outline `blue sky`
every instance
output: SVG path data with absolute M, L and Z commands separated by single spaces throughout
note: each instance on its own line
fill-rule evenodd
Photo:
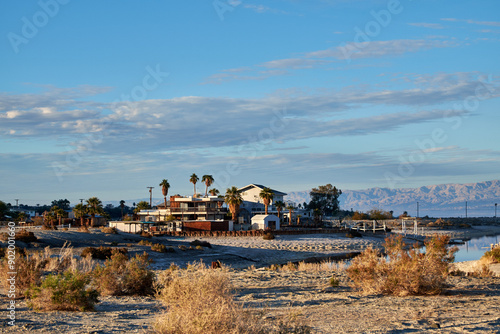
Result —
M 499 124 L 500 86 L 500 3 L 496 1 L 395 1 L 300 0 L 250 1 L 223 0 L 195 1 L 96 1 L 42 0 L 38 2 L 4 1 L 0 4 L 0 200 L 13 203 L 17 197 L 24 204 L 49 203 L 52 199 L 67 198 L 75 205 L 79 198 L 97 196 L 104 201 L 148 197 L 147 186 L 155 186 L 154 197 L 161 197 L 158 185 L 165 177 L 171 184 L 170 194 L 192 194 L 191 173 L 214 175 L 216 186 L 223 193 L 228 186 L 260 183 L 285 192 L 309 189 L 329 182 L 343 189 L 363 189 L 373 187 L 405 188 L 441 183 L 470 183 L 500 178 Z

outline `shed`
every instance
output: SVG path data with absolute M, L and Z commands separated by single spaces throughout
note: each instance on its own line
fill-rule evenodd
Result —
M 260 214 L 252 217 L 251 220 L 252 230 L 264 230 L 270 228 L 268 229 L 279 230 L 280 228 L 280 218 L 275 215 L 270 215 Z

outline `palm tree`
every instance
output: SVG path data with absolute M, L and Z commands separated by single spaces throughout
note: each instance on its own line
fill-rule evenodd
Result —
M 167 202 L 166 198 L 168 193 L 169 187 L 170 189 L 170 184 L 169 184 L 167 179 L 163 179 L 163 181 L 158 185 L 162 187 L 162 193 L 164 197 L 164 201 L 165 209 L 167 208 Z
M 123 221 L 123 216 L 124 216 L 123 212 L 125 204 L 125 201 L 124 200 L 120 200 L 121 216 Z
M 213 196 L 216 196 L 220 193 L 218 189 L 214 188 L 211 189 L 207 192 L 209 193 Z
M 224 196 L 224 201 L 227 203 L 232 214 L 232 218 L 233 222 L 236 221 L 237 215 L 239 211 L 239 208 L 243 200 L 238 190 L 239 189 L 234 186 L 230 187 L 232 188 L 227 188 L 225 198 Z
M 285 203 L 281 201 L 276 201 L 275 204 L 274 204 L 278 213 L 278 217 L 280 220 L 281 222 L 281 219 L 280 215 L 283 208 L 285 208 Z
M 197 183 L 199 179 L 197 175 L 194 172 L 190 177 L 189 181 L 192 183 L 193 183 L 194 187 L 194 193 L 193 197 L 196 196 L 196 183 Z
M 75 213 L 75 218 L 80 218 L 80 225 L 83 226 L 84 224 L 84 217 L 87 211 L 87 207 L 81 203 L 76 205 L 75 206 L 73 209 L 74 215 Z M 123 214 L 122 215 L 123 217 Z
M 87 211 L 91 216 L 91 226 L 93 227 L 95 222 L 95 218 L 96 214 L 102 214 L 104 213 L 103 206 L 102 202 L 96 197 L 92 197 L 87 200 L 86 201 Z
M 203 175 L 202 178 L 202 182 L 204 182 L 206 186 L 205 198 L 206 196 L 207 198 L 208 188 L 213 184 L 214 180 L 215 179 L 211 176 L 213 175 Z
M 265 213 L 267 216 L 268 212 L 268 207 L 272 200 L 274 196 L 274 194 L 272 190 L 270 188 L 264 187 L 262 191 L 259 193 L 259 197 L 261 197 L 263 201 L 265 208 Z
M 149 203 L 145 201 L 140 201 L 137 205 L 135 209 L 134 208 L 134 213 L 137 213 L 143 210 L 148 210 L 149 208 Z
M 288 210 L 289 210 L 289 224 L 292 225 L 292 213 L 294 209 L 295 208 L 291 205 L 289 205 L 285 208 Z

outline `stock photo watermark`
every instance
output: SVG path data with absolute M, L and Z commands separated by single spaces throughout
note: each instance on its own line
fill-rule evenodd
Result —
M 273 111 L 273 115 L 267 126 L 258 131 L 256 136 L 249 137 L 246 142 L 238 146 L 237 151 L 241 158 L 240 160 L 232 160 L 227 162 L 224 169 L 212 174 L 216 180 L 215 185 L 221 189 L 227 188 L 230 184 L 232 177 L 239 175 L 241 172 L 241 165 L 244 163 L 249 162 L 257 158 L 259 152 L 271 147 L 275 139 L 277 134 L 284 131 L 289 122 L 287 110 L 288 109 L 285 108 Z
M 224 20 L 224 16 L 226 12 L 231 12 L 238 6 L 242 4 L 242 1 L 236 0 L 213 0 L 212 4 L 220 20 L 222 21 Z
M 22 25 L 19 33 L 10 32 L 6 35 L 13 50 L 16 54 L 20 52 L 20 46 L 28 44 L 31 40 L 37 36 L 40 30 L 46 26 L 52 18 L 53 18 L 59 13 L 61 6 L 68 4 L 71 0 L 40 0 L 37 4 L 41 8 L 32 15 L 28 17 L 24 16 L 21 19 Z
M 17 295 L 16 284 L 16 278 L 17 274 L 16 269 L 16 248 L 15 235 L 16 237 L 15 222 L 9 222 L 7 230 L 8 230 L 7 234 L 8 238 L 7 242 L 8 244 L 6 249 L 7 253 L 5 256 L 7 260 L 8 269 L 7 276 L 7 285 L 8 287 L 6 292 L 7 294 L 8 301 L 6 310 L 8 319 L 7 324 L 14 327 L 16 319 L 16 299 Z
M 89 134 L 73 145 L 73 148 L 69 147 L 66 154 L 64 163 L 58 162 L 53 162 L 52 165 L 54 172 L 60 183 L 64 181 L 64 176 L 77 168 L 83 163 L 85 157 L 89 155 L 103 140 L 106 135 L 106 131 L 109 130 L 112 121 L 105 120 L 98 124 L 99 131 Z M 158 63 L 154 69 L 149 65 L 144 69 L 147 73 L 143 78 L 141 84 L 133 87 L 128 94 L 122 93 L 119 99 L 114 101 L 111 105 L 111 109 L 116 109 L 119 104 L 130 104 L 147 98 L 148 93 L 158 88 L 163 83 L 165 78 L 169 76 L 169 72 L 163 72 Z
M 345 60 L 349 63 L 351 62 L 351 58 L 368 46 L 368 44 L 382 32 L 383 28 L 387 28 L 390 24 L 395 16 L 400 14 L 404 11 L 404 7 L 399 0 L 389 0 L 386 5 L 386 9 L 382 9 L 377 11 L 373 10 L 370 11 L 370 15 L 372 16 L 373 20 L 368 21 L 363 28 L 356 26 L 354 28 L 355 35 L 352 42 L 347 43 L 343 42 L 338 47 L 341 51 Z M 413 0 L 406 0 L 411 2 Z
M 403 182 L 414 174 L 417 167 L 421 165 L 429 158 L 431 154 L 439 150 L 439 146 L 448 140 L 447 130 L 441 127 L 437 127 L 432 130 L 427 138 L 422 140 L 416 139 L 414 143 L 417 149 L 404 156 L 400 156 L 397 172 L 389 172 L 383 173 L 389 188 L 395 188 L 398 184 Z M 484 77 L 480 77 L 474 90 L 474 94 L 468 96 L 460 102 L 455 103 L 452 110 L 448 110 L 444 112 L 442 120 L 450 125 L 451 130 L 457 130 L 463 125 L 464 120 L 468 118 L 470 113 L 478 110 L 480 106 L 480 102 L 494 96 L 498 89 L 498 82 L 493 81 L 493 76 L 489 75 L 486 79 Z

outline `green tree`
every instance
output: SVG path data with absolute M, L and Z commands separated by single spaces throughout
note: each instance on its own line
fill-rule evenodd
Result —
M 205 198 L 206 197 L 207 197 L 208 192 L 208 188 L 214 183 L 214 177 L 213 179 L 212 175 L 203 175 L 202 178 L 202 182 L 204 182 L 206 186 Z
M 339 202 L 338 198 L 343 192 L 330 184 L 326 184 L 328 185 L 320 186 L 317 188 L 313 188 L 310 193 L 311 200 L 308 206 L 309 209 L 319 209 L 322 215 L 333 215 L 339 211 Z
M 57 206 L 52 206 L 52 208 L 46 214 L 44 218 L 45 224 L 47 226 L 54 226 L 55 223 L 66 214 L 66 212 Z
M 368 211 L 369 218 L 373 220 L 383 220 L 390 219 L 392 218 L 392 214 L 390 212 L 381 210 L 382 209 L 374 208 L 372 210 Z
M 58 200 L 53 200 L 51 204 L 51 206 L 56 206 L 64 210 L 70 210 L 70 201 L 66 199 L 60 199 Z
M 137 205 L 135 209 L 134 208 L 134 213 L 138 214 L 137 213 L 143 210 L 148 210 L 149 208 L 149 203 L 145 201 L 140 201 Z
M 86 215 L 87 211 L 87 207 L 83 204 L 79 203 L 81 204 L 74 205 L 76 206 L 73 208 L 74 215 L 75 213 L 75 218 L 80 218 L 80 225 L 83 226 L 84 226 L 84 216 Z
M 167 199 L 168 191 L 170 187 L 170 185 L 167 179 L 163 179 L 161 183 L 158 185 L 162 187 L 162 193 L 164 197 L 164 202 L 165 210 L 167 207 Z
M 125 202 L 124 200 L 120 200 L 121 216 L 122 221 L 123 219 L 124 214 L 123 211 L 125 206 Z
M 5 217 L 9 211 L 9 209 L 6 203 L 2 201 L 0 201 L 0 220 L 4 220 L 5 218 Z
M 268 207 L 270 204 L 274 196 L 274 194 L 272 190 L 270 188 L 264 187 L 262 191 L 259 193 L 259 197 L 262 198 L 264 206 L 265 206 L 265 213 L 267 216 L 268 212 Z
M 212 196 L 216 196 L 220 194 L 218 193 L 220 193 L 218 189 L 214 188 L 211 189 L 207 192 L 210 193 Z
M 229 209 L 232 214 L 232 219 L 235 223 L 240 206 L 242 204 L 243 200 L 240 193 L 236 187 L 232 186 L 231 188 L 227 188 L 224 200 L 229 207 Z
M 292 217 L 293 210 L 295 209 L 293 205 L 292 206 L 291 204 L 287 206 L 286 209 L 289 210 L 289 223 L 291 226 L 293 222 Z
M 91 226 L 93 227 L 95 223 L 95 216 L 104 214 L 103 204 L 102 204 L 101 200 L 96 197 L 92 197 L 85 201 L 87 202 L 86 203 L 87 209 L 87 213 L 91 215 Z
M 276 201 L 275 204 L 274 204 L 278 213 L 278 217 L 280 220 L 281 222 L 281 218 L 280 216 L 281 212 L 285 207 L 285 203 L 281 201 Z
M 194 187 L 194 193 L 193 197 L 196 196 L 196 183 L 197 183 L 199 179 L 197 175 L 194 172 L 190 177 L 189 181 L 191 182 L 189 183 L 193 183 Z

